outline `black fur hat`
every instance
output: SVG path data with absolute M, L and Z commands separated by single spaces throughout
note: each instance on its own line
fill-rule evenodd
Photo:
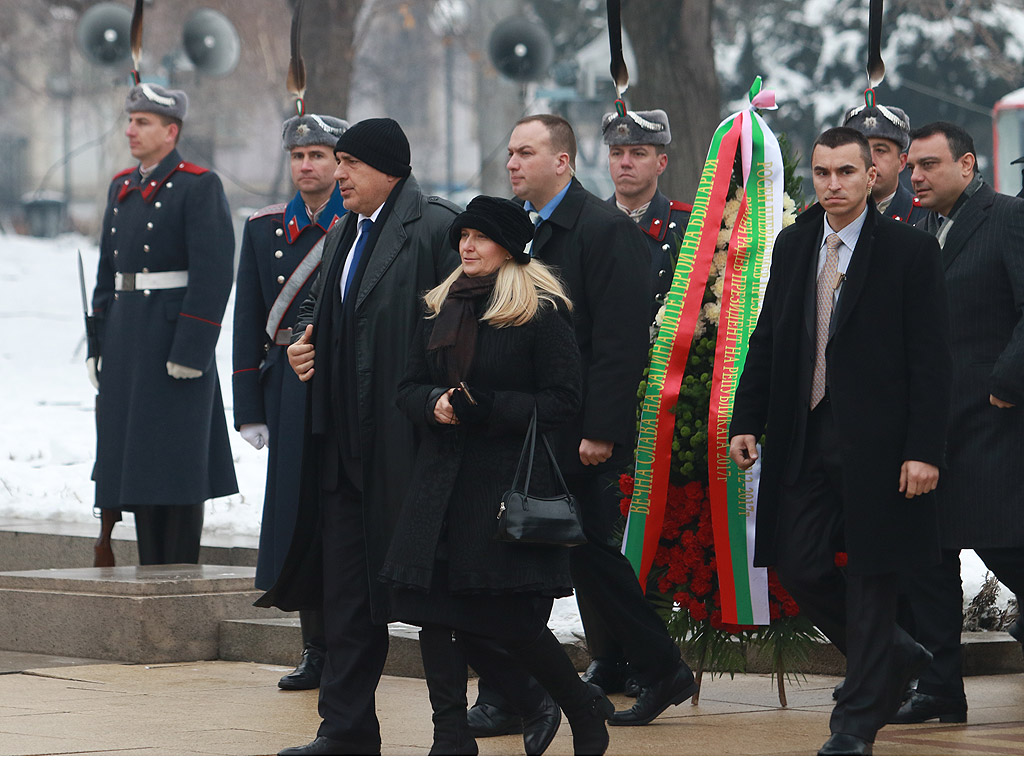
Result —
M 518 263 L 524 264 L 529 263 L 531 257 L 526 251 L 526 245 L 533 240 L 535 229 L 529 216 L 522 206 L 512 201 L 502 198 L 480 195 L 473 199 L 464 211 L 456 216 L 448 230 L 449 240 L 453 248 L 458 251 L 463 227 L 479 230 L 512 255 Z

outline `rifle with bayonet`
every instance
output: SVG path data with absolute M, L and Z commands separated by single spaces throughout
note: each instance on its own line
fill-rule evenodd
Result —
M 85 321 L 87 348 L 87 362 L 91 378 L 98 391 L 98 377 L 100 362 L 100 350 L 96 317 L 90 313 L 86 292 L 83 260 L 79 249 L 77 256 L 81 299 Z M 115 523 L 122 519 L 120 509 L 101 509 L 99 515 L 101 522 L 101 532 L 94 544 L 93 567 L 112 567 L 116 564 L 111 543 L 111 536 Z M 96 404 L 97 412 L 99 407 L 99 400 L 97 395 Z

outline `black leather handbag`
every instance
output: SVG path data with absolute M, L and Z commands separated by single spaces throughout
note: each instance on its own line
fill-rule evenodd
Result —
M 559 496 L 544 498 L 529 495 L 529 488 L 535 453 L 537 426 L 537 414 L 535 409 L 528 429 L 511 489 L 503 494 L 497 517 L 498 523 L 495 540 L 528 544 L 573 547 L 587 542 L 579 518 L 576 500 L 568 490 L 546 436 L 542 434 L 541 438 L 562 492 Z M 525 483 L 520 491 L 519 483 L 525 461 L 526 467 Z

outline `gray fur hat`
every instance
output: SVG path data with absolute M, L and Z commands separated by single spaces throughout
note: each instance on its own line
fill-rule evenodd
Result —
M 672 141 L 667 113 L 662 110 L 635 111 L 629 110 L 624 117 L 615 112 L 605 114 L 602 120 L 602 130 L 604 143 L 609 146 L 624 145 L 667 145 Z
M 287 152 L 296 147 L 321 145 L 333 148 L 340 137 L 349 127 L 349 123 L 342 119 L 327 115 L 309 114 L 292 116 L 283 123 L 282 139 L 283 147 Z
M 843 126 L 857 130 L 868 138 L 881 138 L 890 140 L 897 144 L 903 153 L 908 150 L 910 142 L 910 124 L 908 116 L 902 109 L 877 104 L 873 106 L 862 105 L 848 111 L 844 118 Z
M 184 91 L 168 89 L 154 83 L 141 83 L 132 87 L 125 100 L 125 112 L 129 113 L 140 112 L 148 112 L 184 121 L 188 107 L 188 99 Z

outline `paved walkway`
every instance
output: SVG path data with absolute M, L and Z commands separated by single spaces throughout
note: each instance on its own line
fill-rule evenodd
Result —
M 0 671 L 22 669 L 0 675 L 0 755 L 271 755 L 282 747 L 306 743 L 317 728 L 316 692 L 282 692 L 275 687 L 284 667 L 223 661 L 149 665 L 71 663 L 67 660 L 0 653 Z M 827 737 L 833 677 L 811 676 L 788 685 L 789 708 L 779 709 L 774 684 L 768 675 L 742 675 L 706 680 L 698 707 L 688 703 L 672 708 L 647 728 L 612 728 L 609 755 L 813 755 Z M 965 726 L 940 725 L 890 726 L 879 733 L 875 755 L 1024 755 L 1024 673 L 967 678 L 971 722 Z M 425 755 L 431 742 L 430 710 L 423 680 L 386 676 L 381 682 L 377 699 L 385 755 Z M 521 738 L 512 736 L 478 741 L 482 755 L 522 755 Z M 547 754 L 571 755 L 571 733 L 564 722 Z M 629 700 L 617 695 L 613 701 L 622 709 Z

